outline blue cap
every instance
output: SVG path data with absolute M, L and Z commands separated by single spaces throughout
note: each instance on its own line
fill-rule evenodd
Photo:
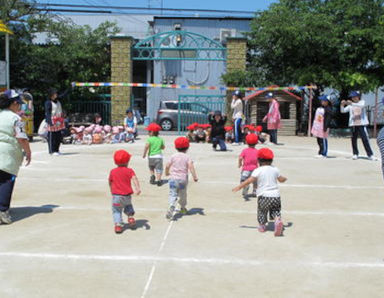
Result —
M 274 98 L 273 94 L 274 93 L 271 92 L 267 93 L 265 97 L 269 99 L 270 98 Z
M 127 108 L 126 113 L 133 113 L 133 110 L 132 109 L 128 109 Z
M 234 91 L 232 95 L 236 96 L 240 98 L 242 98 L 242 94 L 240 90 L 235 90 L 237 91 Z
M 330 101 L 330 96 L 326 95 L 323 95 L 318 98 L 320 101 Z
M 349 98 L 356 97 L 361 97 L 361 95 L 359 91 L 351 91 L 349 94 Z
M 23 104 L 23 102 L 20 96 L 15 90 L 11 89 L 4 91 L 4 95 L 7 96 L 8 100 L 11 102 L 15 101 L 20 104 Z

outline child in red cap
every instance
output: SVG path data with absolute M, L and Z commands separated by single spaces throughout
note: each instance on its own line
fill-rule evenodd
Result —
M 160 136 L 159 138 L 159 132 L 161 128 L 157 123 L 151 123 L 146 129 L 149 133 L 149 137 L 146 143 L 143 155 L 143 159 L 148 155 L 148 164 L 151 176 L 150 179 L 150 184 L 156 184 L 161 187 L 162 181 L 161 177 L 163 172 L 163 156 L 162 151 L 165 148 L 164 141 Z
M 128 223 L 131 228 L 135 228 L 136 223 L 133 217 L 135 213 L 131 201 L 131 194 L 141 195 L 140 185 L 134 170 L 128 167 L 131 156 L 126 150 L 119 150 L 114 153 L 114 161 L 117 167 L 110 172 L 109 179 L 110 190 L 112 195 L 112 209 L 115 226 L 115 233 L 122 233 L 123 229 L 122 210 L 128 217 Z M 131 181 L 133 182 L 135 191 L 134 192 L 131 185 Z
M 178 137 L 175 141 L 175 147 L 178 152 L 173 155 L 172 156 L 166 167 L 166 175 L 169 176 L 170 175 L 169 185 L 170 189 L 169 196 L 169 208 L 166 214 L 166 218 L 172 220 L 175 209 L 177 200 L 181 207 L 180 212 L 182 214 L 187 214 L 186 204 L 187 206 L 187 195 L 188 173 L 190 171 L 192 175 L 195 182 L 199 181 L 198 180 L 194 165 L 192 160 L 186 153 L 189 148 L 189 140 L 185 137 Z
M 267 216 L 269 211 L 271 217 L 275 219 L 274 232 L 274 236 L 282 236 L 283 224 L 281 220 L 281 202 L 278 182 L 284 183 L 288 178 L 281 176 L 279 170 L 272 166 L 274 156 L 272 151 L 267 148 L 258 149 L 258 158 L 260 167 L 253 171 L 251 177 L 232 190 L 236 192 L 252 183 L 257 182 L 258 212 L 259 232 L 266 232 L 266 224 L 268 221 Z
M 248 148 L 242 150 L 241 154 L 239 156 L 238 163 L 238 167 L 242 169 L 241 174 L 241 178 L 240 182 L 244 182 L 250 177 L 252 173 L 259 165 L 258 160 L 258 150 L 254 148 L 258 142 L 258 136 L 255 134 L 247 134 L 245 140 L 248 145 Z M 242 197 L 248 202 L 249 198 L 248 191 L 250 186 L 243 187 Z M 251 196 L 256 196 L 256 192 L 257 184 L 255 181 L 253 184 L 253 191 L 254 195 Z

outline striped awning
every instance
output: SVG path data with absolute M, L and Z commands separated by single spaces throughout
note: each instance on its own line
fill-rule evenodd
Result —
M 0 32 L 11 34 L 13 34 L 13 32 L 4 24 L 2 20 L 0 20 Z

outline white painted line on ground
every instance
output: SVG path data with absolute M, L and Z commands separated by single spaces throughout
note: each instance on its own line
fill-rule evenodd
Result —
M 42 253 L 11 252 L 0 252 L 0 258 L 15 258 L 38 259 L 69 260 L 98 261 L 116 261 L 139 262 L 164 262 L 187 263 L 218 265 L 258 266 L 271 265 L 283 267 L 286 266 L 294 267 L 299 266 L 336 268 L 375 268 L 384 269 L 384 263 L 381 259 L 380 262 L 332 262 L 326 261 L 322 262 L 316 261 L 286 261 L 278 260 L 274 261 L 249 259 L 239 259 L 233 258 L 229 259 L 219 258 L 195 258 L 148 256 L 107 255 L 75 254 Z M 153 277 L 154 270 L 151 269 L 150 277 Z
M 158 251 L 157 251 L 155 259 L 153 261 L 152 267 L 148 278 L 143 291 L 141 298 L 145 298 L 150 286 L 156 269 L 156 267 L 160 253 L 161 253 L 164 247 L 169 234 L 172 227 L 174 221 L 171 221 L 168 225 L 167 229 L 161 243 Z
M 292 188 L 316 188 L 339 189 L 384 189 L 384 186 L 370 186 L 348 185 L 336 185 L 314 184 L 280 184 L 279 187 Z M 41 177 L 24 177 L 20 179 L 27 181 L 30 180 L 37 180 L 41 181 L 45 180 L 57 182 L 63 181 L 65 182 L 72 181 L 77 180 L 75 181 L 92 182 L 106 182 L 109 181 L 105 178 L 80 178 L 76 177 L 72 178 L 57 178 L 45 177 L 47 178 Z M 216 184 L 237 185 L 238 183 L 233 181 L 205 181 L 197 182 L 200 184 Z
M 326 215 L 333 216 L 369 216 L 384 217 L 384 212 L 372 212 L 350 211 L 326 210 L 282 210 L 283 216 L 284 214 L 291 215 L 301 215 L 305 216 L 310 215 L 318 215 L 322 216 Z M 56 207 L 42 206 L 32 206 L 14 205 L 10 208 L 12 213 L 12 208 L 36 208 L 52 210 L 77 210 L 81 211 L 86 210 L 99 211 L 103 211 L 110 212 L 108 208 L 89 206 L 60 206 Z M 228 214 L 257 214 L 257 210 L 252 211 L 244 210 L 231 210 L 209 209 L 204 209 L 205 214 L 213 213 Z M 135 208 L 135 210 L 142 212 L 158 212 L 163 213 L 166 211 L 161 208 Z

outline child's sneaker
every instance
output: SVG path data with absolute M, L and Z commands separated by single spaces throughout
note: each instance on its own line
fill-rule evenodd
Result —
M 275 222 L 274 232 L 274 236 L 282 236 L 283 226 L 283 222 L 279 219 L 278 218 Z
M 181 208 L 180 210 L 180 214 L 185 215 L 187 214 L 188 210 L 185 208 Z
M 158 180 L 160 181 L 157 181 L 157 186 L 160 186 L 158 187 L 162 186 L 163 183 L 162 180 Z
M 11 224 L 12 222 L 12 220 L 8 210 L 7 211 L 1 212 L 0 213 L 0 223 L 7 224 Z
M 379 159 L 372 155 L 367 158 L 372 161 L 376 161 Z
M 259 225 L 258 230 L 258 231 L 262 233 L 266 232 L 266 226 L 264 225 Z
M 153 175 L 151 175 L 150 180 L 150 184 L 156 184 L 155 180 L 155 176 Z
M 353 155 L 352 158 L 352 160 L 357 160 L 358 159 L 358 155 Z
M 123 226 L 120 224 L 116 224 L 115 226 L 115 230 L 114 228 L 116 234 L 118 234 L 122 233 L 123 229 Z
M 128 223 L 130 228 L 135 229 L 136 227 L 136 222 L 134 218 L 133 217 L 129 217 L 131 218 L 128 218 Z
M 166 218 L 169 220 L 170 220 L 172 219 L 175 208 L 174 206 L 171 206 L 167 212 L 166 214 Z

